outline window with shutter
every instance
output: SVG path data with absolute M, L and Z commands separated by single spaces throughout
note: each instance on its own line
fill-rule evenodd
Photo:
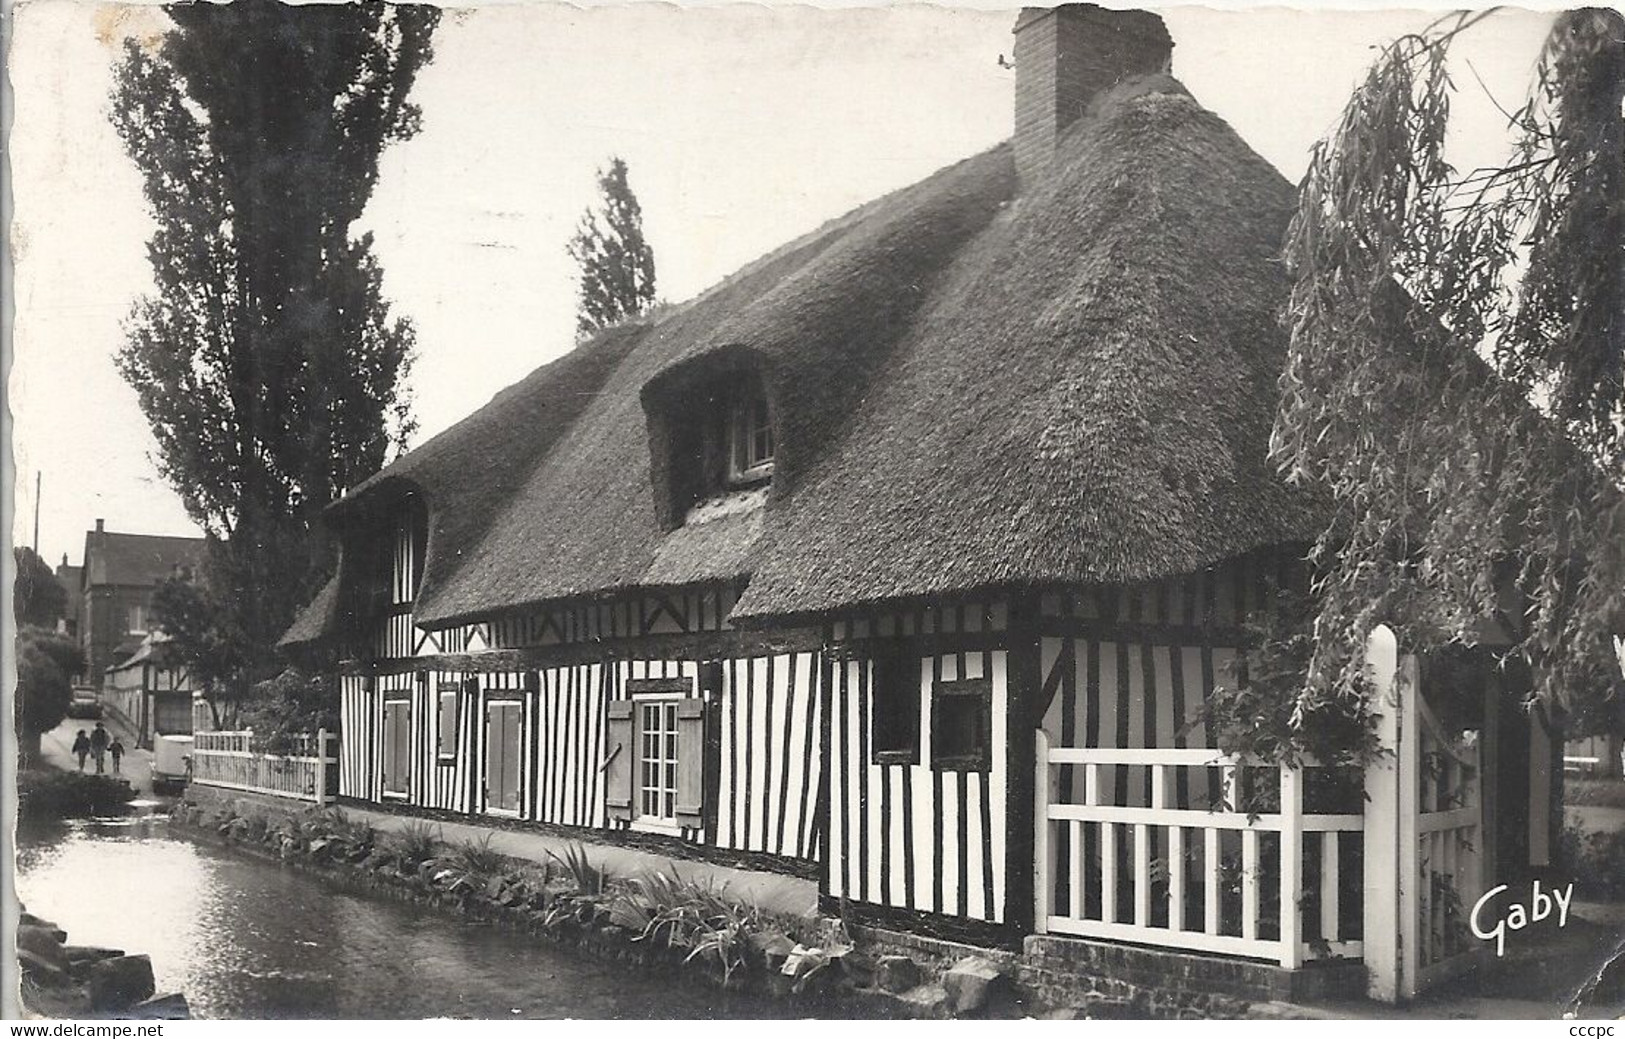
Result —
M 385 701 L 383 719 L 382 790 L 386 796 L 404 797 L 409 795 L 410 769 L 410 702 L 405 700 Z
M 605 750 L 606 760 L 604 765 L 607 815 L 610 819 L 630 822 L 633 817 L 632 804 L 635 746 L 633 740 L 633 703 L 629 700 L 613 700 L 608 703 L 608 730 Z
M 455 684 L 440 684 L 438 692 L 436 726 L 437 738 L 437 759 L 441 765 L 454 763 L 457 747 L 459 686 Z
M 676 822 L 682 828 L 700 829 L 703 825 L 704 782 L 705 702 L 699 698 L 686 698 L 676 702 L 677 730 L 676 762 L 677 772 L 675 811 Z
M 671 833 L 702 827 L 704 806 L 705 705 L 703 699 L 693 696 L 694 683 L 692 678 L 634 679 L 626 683 L 630 700 L 621 701 L 628 716 L 621 741 L 629 757 L 629 774 L 624 780 L 629 802 L 624 814 L 611 817 L 630 819 L 637 828 Z M 612 709 L 611 726 L 615 733 L 615 713 Z

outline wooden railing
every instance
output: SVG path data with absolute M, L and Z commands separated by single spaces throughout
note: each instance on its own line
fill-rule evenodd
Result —
M 289 753 L 274 755 L 253 750 L 254 736 L 252 730 L 201 732 L 194 734 L 191 764 L 191 783 L 280 796 L 326 804 L 333 795 L 337 777 L 337 735 L 323 729 L 313 736 L 295 737 Z
M 1243 769 L 1256 778 L 1266 766 L 1205 749 L 1143 749 L 1051 748 L 1046 732 L 1037 732 L 1037 927 L 1042 931 L 1273 960 L 1291 969 L 1312 958 L 1361 955 L 1361 941 L 1346 936 L 1345 913 L 1341 892 L 1349 877 L 1344 863 L 1357 864 L 1357 843 L 1365 824 L 1362 814 L 1304 813 L 1304 769 L 1267 766 L 1279 779 L 1278 810 L 1267 812 L 1240 811 Z M 1177 770 L 1217 770 L 1223 797 L 1213 810 L 1172 805 L 1169 795 Z M 1148 769 L 1149 805 L 1116 804 L 1129 784 L 1108 783 L 1107 768 Z M 1057 772 L 1064 766 L 1082 770 L 1082 800 L 1062 788 Z M 1312 868 L 1313 890 L 1305 894 L 1306 861 Z

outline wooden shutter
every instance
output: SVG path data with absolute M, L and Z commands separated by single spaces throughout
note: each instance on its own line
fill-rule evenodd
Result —
M 634 770 L 637 751 L 634 739 L 633 715 L 634 705 L 631 700 L 611 700 L 608 704 L 608 732 L 605 749 L 608 760 L 605 769 L 606 808 L 609 819 L 630 821 L 632 817 Z
M 443 762 L 451 761 L 457 753 L 459 696 L 459 690 L 455 685 L 442 684 L 439 689 L 436 705 L 437 712 L 436 749 L 438 758 Z
M 704 788 L 703 780 L 705 717 L 705 703 L 697 697 L 679 700 L 677 707 L 678 753 L 676 804 L 676 816 L 679 826 L 687 828 L 699 828 L 703 827 Z

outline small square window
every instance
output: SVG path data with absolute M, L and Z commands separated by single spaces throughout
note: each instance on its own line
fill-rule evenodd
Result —
M 987 771 L 990 767 L 991 721 L 991 685 L 986 679 L 938 682 L 933 693 L 931 719 L 932 767 L 944 770 Z
M 920 661 L 918 655 L 901 647 L 889 647 L 871 658 L 871 735 L 874 764 L 917 764 L 919 760 L 919 745 L 921 702 Z

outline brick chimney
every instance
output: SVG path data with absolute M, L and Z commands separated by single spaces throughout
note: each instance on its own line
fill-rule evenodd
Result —
M 1086 112 L 1095 98 L 1126 78 L 1169 70 L 1172 42 L 1162 19 L 1152 12 L 1112 10 L 1092 4 L 1067 4 L 1053 8 L 1023 8 L 1014 27 L 1014 58 L 1016 73 L 1014 141 L 1017 167 L 1023 192 L 1044 177 L 1052 162 L 1057 140 L 1065 129 Z
M 100 533 L 104 532 L 104 518 L 97 518 L 95 521 L 95 532 Z

